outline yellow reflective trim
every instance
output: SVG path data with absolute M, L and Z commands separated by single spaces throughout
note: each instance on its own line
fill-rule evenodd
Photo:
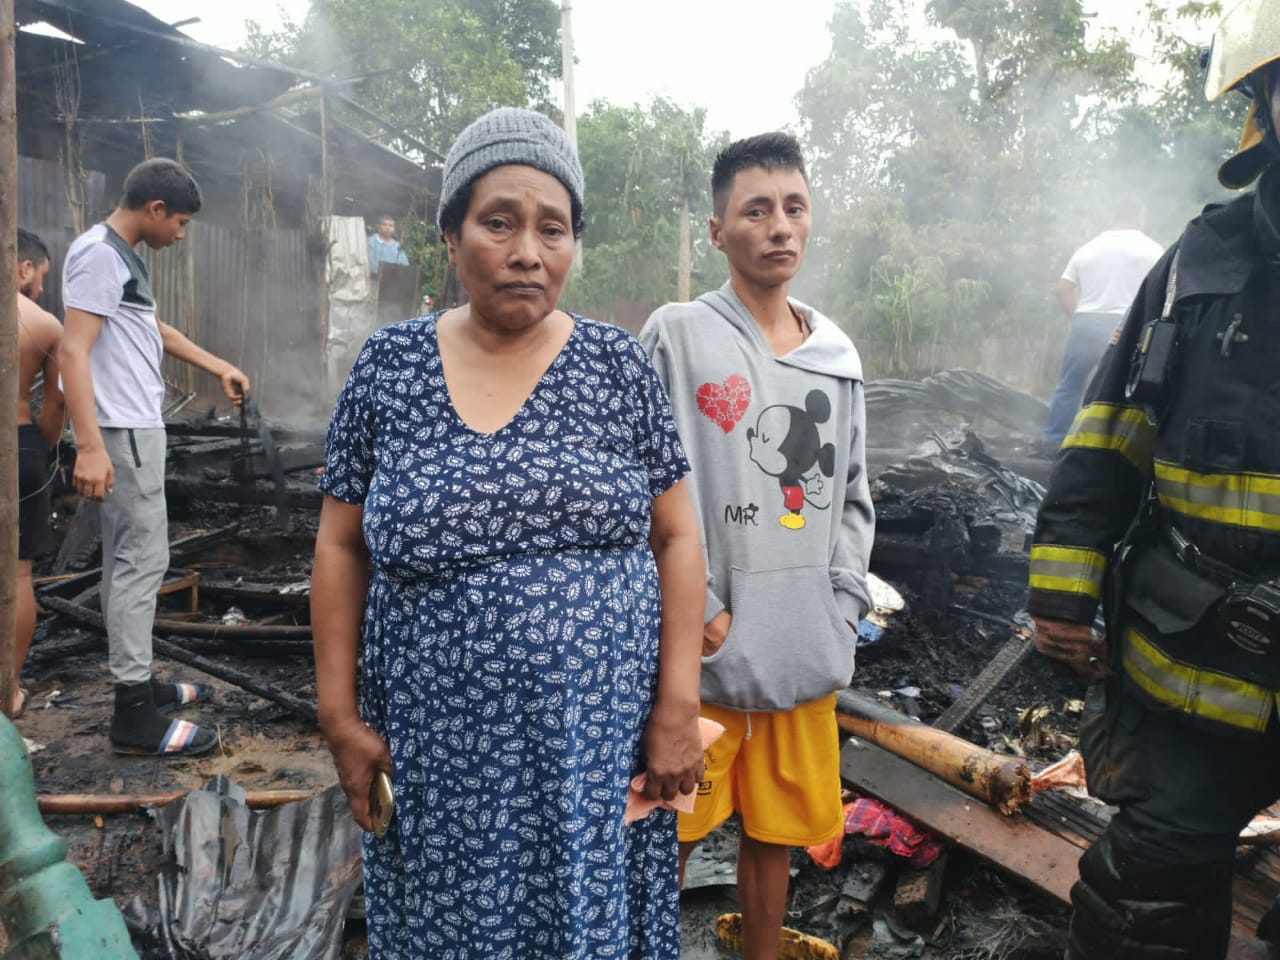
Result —
M 1158 495 L 1162 505 L 1185 516 L 1226 525 L 1269 531 L 1280 531 L 1280 475 L 1249 473 L 1230 474 L 1226 473 L 1202 474 L 1179 467 L 1165 461 L 1156 461 L 1155 468 Z
M 1062 449 L 1074 447 L 1089 449 L 1114 451 L 1123 456 L 1145 475 L 1148 471 L 1155 434 L 1155 430 L 1142 409 L 1097 402 L 1088 405 L 1080 410 L 1062 444 Z
M 1091 549 L 1053 545 L 1033 545 L 1030 556 L 1030 587 L 1034 589 L 1087 595 L 1095 600 L 1101 599 L 1103 581 L 1107 560 L 1104 554 Z
M 1124 666 L 1130 679 L 1156 700 L 1180 711 L 1223 724 L 1261 733 L 1266 729 L 1277 692 L 1215 671 L 1200 669 L 1170 658 L 1137 630 L 1128 627 L 1125 635 Z

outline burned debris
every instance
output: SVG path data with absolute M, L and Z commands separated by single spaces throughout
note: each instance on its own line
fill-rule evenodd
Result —
M 1105 824 L 1106 808 L 1062 793 L 1031 791 L 1034 772 L 1057 760 L 1074 741 L 1081 691 L 1032 657 L 1029 625 L 1018 615 L 1025 589 L 1028 539 L 1043 488 L 988 451 L 1023 449 L 1017 430 L 988 419 L 986 435 L 967 419 L 936 414 L 937 385 L 922 391 L 894 385 L 892 397 L 923 396 L 920 409 L 898 411 L 914 427 L 891 434 L 902 457 L 875 470 L 873 489 L 880 521 L 871 567 L 888 589 L 861 635 L 854 685 L 840 697 L 847 832 L 832 848 L 795 856 L 788 956 L 1033 958 L 1059 955 L 1075 861 Z M 159 956 L 254 954 L 208 911 L 221 895 L 244 898 L 233 866 L 270 848 L 227 847 L 229 874 L 212 869 L 210 841 L 230 822 L 242 840 L 261 828 L 247 826 L 248 808 L 300 800 L 324 804 L 331 773 L 315 728 L 306 589 L 325 432 L 320 422 L 265 420 L 251 411 L 243 418 L 198 417 L 172 423 L 167 488 L 172 494 L 172 564 L 157 619 L 157 657 L 193 666 L 219 682 L 222 744 L 215 759 L 179 768 L 150 764 L 143 780 L 94 753 L 77 733 L 100 732 L 104 705 L 89 666 L 75 654 L 101 650 L 95 543 L 64 553 L 38 589 L 48 617 L 32 654 L 34 737 L 48 746 L 33 758 L 42 787 L 41 808 L 65 835 L 98 894 L 135 899 L 126 912 L 135 940 Z M 691 958 L 724 957 L 735 936 L 733 823 L 725 840 L 704 844 L 689 864 L 684 953 Z M 1280 857 L 1257 843 L 1239 861 L 1237 956 L 1250 956 L 1252 932 L 1280 883 Z M 329 947 L 359 957 L 359 920 L 350 920 L 344 947 L 334 917 L 359 914 L 352 872 L 334 859 L 323 871 L 305 874 L 307 902 L 332 906 Z M 261 835 L 308 846 L 305 807 L 296 804 Z M 157 808 L 164 842 L 124 813 Z M 993 391 L 987 380 L 957 373 L 936 378 L 941 384 Z M 217 781 L 203 799 L 189 791 L 219 774 L 243 786 Z M 1024 401 L 987 399 L 1001 411 L 1028 407 Z M 872 435 L 874 457 L 889 457 Z M 156 901 L 155 876 L 166 892 Z

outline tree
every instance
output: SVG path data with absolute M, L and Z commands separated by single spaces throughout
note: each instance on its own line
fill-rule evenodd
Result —
M 495 106 L 528 106 L 547 110 L 549 82 L 560 74 L 559 12 L 553 0 L 314 0 L 302 24 L 287 23 L 279 32 L 266 33 L 251 23 L 246 50 L 339 80 L 359 78 L 347 89 L 366 105 L 418 139 L 443 152 L 468 123 Z
M 1049 330 L 1061 331 L 1050 290 L 1072 249 L 1112 223 L 1112 199 L 1140 194 L 1151 200 L 1167 240 L 1205 190 L 1187 190 L 1188 178 L 1212 179 L 1194 167 L 1223 149 L 1221 113 L 1192 92 L 1199 75 L 1186 35 L 1216 13 L 1215 3 L 1148 0 L 1148 15 L 1158 34 L 1157 55 L 1172 79 L 1163 87 L 1142 70 L 1124 37 L 1090 27 L 1080 0 L 928 0 L 923 9 L 931 30 L 912 30 L 914 4 L 904 0 L 839 3 L 831 20 L 832 46 L 828 59 L 813 69 L 797 99 L 811 161 L 818 222 L 807 288 L 867 345 L 873 373 L 920 373 L 920 347 L 939 341 L 975 342 L 990 336 L 1021 338 L 1038 349 Z M 1050 365 L 1050 357 L 1027 350 L 1028 366 Z
M 615 315 L 619 304 L 633 304 L 642 313 L 680 294 L 681 218 L 690 222 L 689 282 L 703 289 L 721 282 L 725 270 L 705 237 L 705 224 L 711 213 L 710 174 L 713 157 L 728 137 L 706 131 L 704 109 L 687 110 L 660 96 L 646 106 L 619 107 L 597 100 L 578 121 L 579 152 L 585 175 L 587 229 L 583 239 L 583 270 L 574 279 L 565 299 L 578 309 L 608 318 Z

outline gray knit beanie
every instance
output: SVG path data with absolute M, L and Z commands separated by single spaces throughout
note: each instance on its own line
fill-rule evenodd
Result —
M 524 165 L 536 168 L 556 178 L 565 186 L 571 197 L 573 225 L 576 229 L 582 218 L 584 186 L 583 171 L 565 132 L 545 116 L 525 109 L 505 107 L 492 110 L 467 126 L 453 143 L 444 162 L 437 224 L 443 232 L 442 216 L 458 193 L 490 170 L 503 165 Z

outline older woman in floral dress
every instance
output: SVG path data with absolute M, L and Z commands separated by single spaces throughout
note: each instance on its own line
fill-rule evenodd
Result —
M 683 478 L 689 470 L 664 392 L 639 344 L 622 329 L 565 313 L 556 307 L 582 223 L 582 172 L 563 132 L 544 116 L 505 108 L 481 117 L 458 138 L 445 163 L 439 224 L 470 304 L 382 329 L 367 342 L 337 403 L 330 434 L 311 590 L 321 724 L 357 822 L 369 830 L 369 789 L 377 770 L 393 777 L 396 816 L 384 839 L 366 833 L 365 865 L 371 958 L 461 958 L 674 960 L 680 955 L 675 820 L 666 810 L 624 827 L 628 782 L 643 769 L 651 799 L 691 791 L 703 773 L 696 715 L 705 578 L 698 531 Z

